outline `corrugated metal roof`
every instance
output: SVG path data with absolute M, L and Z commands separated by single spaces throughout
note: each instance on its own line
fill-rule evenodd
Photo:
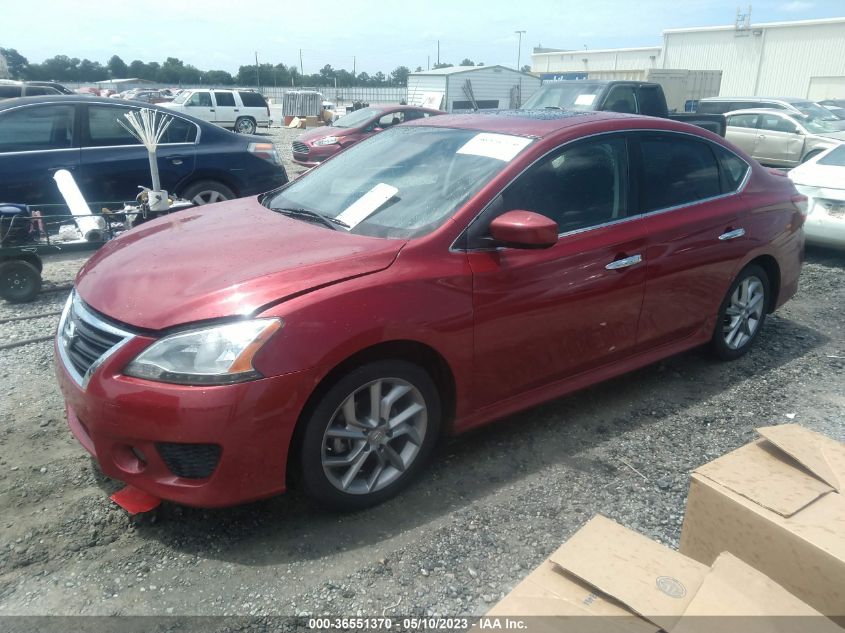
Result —
M 762 23 L 751 24 L 749 28 L 743 30 L 750 30 L 770 28 L 798 27 L 841 23 L 845 23 L 845 17 L 780 22 Z M 709 31 L 736 30 L 735 25 L 728 25 L 726 26 L 692 27 L 685 28 L 667 29 L 663 30 L 662 34 L 671 33 L 679 33 Z
M 438 75 L 439 76 L 473 72 L 494 69 L 498 69 L 517 74 L 533 76 L 528 73 L 523 73 L 515 69 L 500 65 L 491 65 L 489 66 L 457 66 L 410 73 L 410 76 Z

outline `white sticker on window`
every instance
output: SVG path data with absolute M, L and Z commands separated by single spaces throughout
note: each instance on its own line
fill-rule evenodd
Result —
M 482 156 L 508 162 L 514 158 L 524 147 L 531 143 L 532 139 L 521 137 L 491 133 L 479 133 L 457 150 L 457 154 L 464 154 Z
M 399 191 L 396 187 L 383 183 L 379 183 L 369 191 L 338 215 L 336 219 L 348 224 L 350 228 L 355 226 L 364 220 L 376 211 Z
M 595 94 L 582 94 L 577 97 L 575 101 L 575 105 L 587 106 L 591 106 L 595 100 L 596 96 Z

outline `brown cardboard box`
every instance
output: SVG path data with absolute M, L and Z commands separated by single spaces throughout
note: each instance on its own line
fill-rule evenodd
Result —
M 306 127 L 309 128 L 317 127 L 320 120 L 317 116 L 310 115 L 305 117 Z
M 602 616 L 600 629 L 617 633 L 652 633 L 662 630 L 674 633 L 713 633 L 721 630 L 778 631 L 778 622 L 786 622 L 783 617 L 800 618 L 802 632 L 844 633 L 839 627 L 765 576 L 727 552 L 719 555 L 711 568 L 600 516 L 596 516 L 545 561 L 486 615 L 492 617 L 560 616 L 556 619 L 533 618 L 530 630 L 581 631 L 590 619 L 576 616 Z M 739 627 L 737 617 L 743 617 Z
M 845 626 L 845 499 L 841 493 L 841 483 L 845 481 L 845 445 L 796 425 L 791 424 L 757 429 L 763 439 L 743 447 L 697 469 L 692 476 L 680 545 L 681 553 L 708 565 L 723 551 L 728 551 L 766 575 L 812 607 Z

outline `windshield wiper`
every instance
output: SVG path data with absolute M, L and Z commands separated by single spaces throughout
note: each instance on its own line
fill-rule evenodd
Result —
M 334 230 L 339 230 L 338 227 L 342 227 L 346 229 L 352 228 L 348 224 L 336 218 L 329 217 L 314 211 L 303 208 L 270 207 L 271 210 L 279 212 L 287 216 L 314 220 Z

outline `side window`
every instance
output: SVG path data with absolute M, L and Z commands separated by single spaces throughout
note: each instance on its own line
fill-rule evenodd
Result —
M 615 85 L 610 91 L 602 108 L 603 110 L 624 113 L 638 113 L 636 100 L 633 86 L 623 85 Z
M 22 96 L 22 87 L 19 85 L 0 85 L 0 99 L 13 98 Z
M 88 112 L 89 141 L 85 146 L 97 147 L 127 145 L 140 145 L 139 141 L 121 126 L 119 122 L 126 122 L 124 114 L 133 110 L 129 108 L 106 106 L 89 105 L 87 108 Z
M 748 164 L 730 151 L 719 145 L 711 145 L 719 163 L 721 178 L 721 189 L 722 193 L 731 193 L 738 190 L 750 168 Z
M 727 117 L 727 125 L 732 127 L 753 128 L 757 127 L 758 114 L 740 114 Z
M 557 221 L 561 233 L 598 225 L 627 217 L 628 167 L 626 141 L 620 138 L 609 138 L 602 140 L 588 141 L 568 147 L 533 166 L 508 187 L 502 194 L 502 212 L 516 209 L 531 210 Z
M 197 92 L 192 95 L 189 99 L 186 104 L 187 106 L 212 107 L 211 95 L 207 92 Z
M 405 121 L 405 113 L 401 111 L 389 113 L 380 118 L 377 123 L 377 127 L 387 128 L 393 125 L 397 125 Z
M 163 143 L 192 143 L 196 141 L 197 135 L 197 129 L 196 125 L 183 119 L 174 116 L 172 120 L 160 142 Z
M 38 86 L 25 86 L 24 90 L 25 96 L 33 96 L 54 95 L 61 94 L 56 90 L 50 87 Z
M 230 107 L 235 107 L 236 105 L 233 93 L 229 92 L 223 92 L 215 91 L 214 96 L 217 106 Z
M 797 130 L 797 126 L 788 119 L 774 114 L 766 114 L 761 115 L 760 128 L 768 131 L 772 131 L 788 133 L 795 133 Z
M 243 91 L 238 93 L 245 108 L 246 107 L 253 107 L 266 108 L 267 104 L 264 98 L 261 94 L 256 92 Z
M 28 107 L 5 111 L 0 118 L 0 152 L 8 152 L 65 149 L 72 147 L 75 110 L 72 105 L 51 105 L 47 106 Z
M 643 176 L 641 187 L 641 210 L 645 212 L 693 203 L 697 201 L 721 195 L 720 175 L 715 156 L 709 145 L 704 142 L 673 135 L 664 136 L 643 136 L 640 143 L 642 156 Z

